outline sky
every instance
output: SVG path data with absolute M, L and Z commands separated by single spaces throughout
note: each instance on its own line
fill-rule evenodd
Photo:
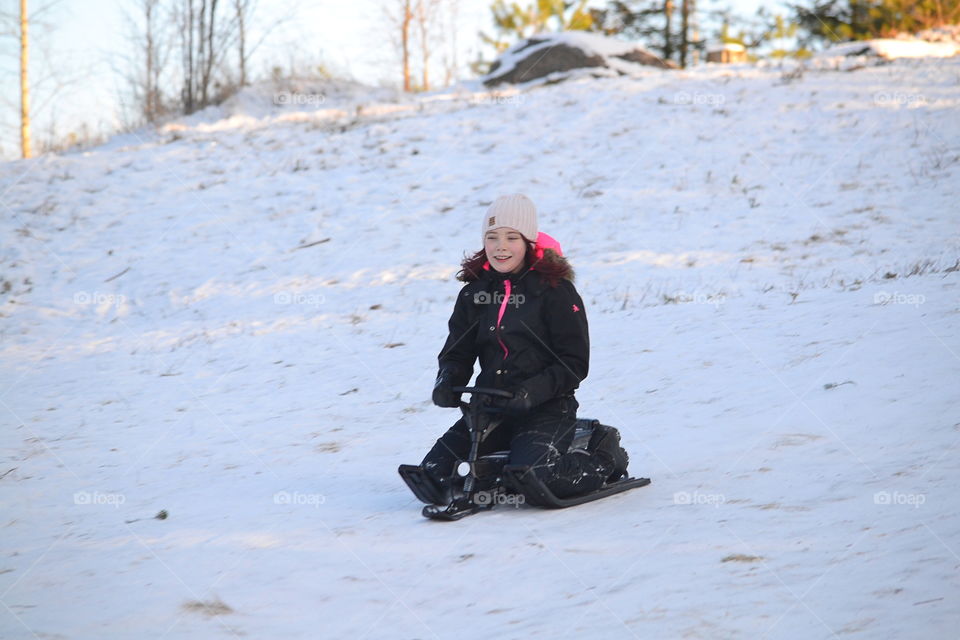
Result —
M 31 59 L 34 139 L 62 138 L 71 132 L 106 133 L 123 127 L 121 100 L 125 87 L 123 71 L 126 65 L 125 13 L 136 9 L 137 0 L 30 0 L 30 12 L 48 7 L 31 30 Z M 288 12 L 290 19 L 271 32 L 250 63 L 254 74 L 264 74 L 273 65 L 287 66 L 292 58 L 300 63 L 321 62 L 336 75 L 347 76 L 368 84 L 395 83 L 396 53 L 382 12 L 393 0 L 259 0 L 257 14 L 261 23 L 272 23 L 281 12 Z M 19 50 L 16 38 L 5 34 L 0 42 L 0 158 L 8 159 L 18 154 L 19 137 L 18 62 Z M 461 0 L 459 39 L 461 63 L 475 59 L 481 44 L 476 32 L 483 30 L 492 34 L 488 0 Z M 742 15 L 752 15 L 760 5 L 783 10 L 781 2 L 765 3 L 749 0 L 700 0 L 701 11 L 726 4 Z M 17 0 L 2 0 L 0 11 L 8 15 L 16 15 Z M 595 0 L 592 6 L 604 6 L 605 2 Z

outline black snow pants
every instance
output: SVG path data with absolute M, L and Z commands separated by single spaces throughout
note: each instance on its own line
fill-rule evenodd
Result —
M 604 484 L 605 475 L 594 455 L 567 452 L 573 440 L 576 424 L 576 410 L 580 405 L 572 395 L 551 399 L 527 414 L 506 417 L 480 445 L 479 454 L 484 455 L 497 451 L 510 450 L 509 464 L 529 466 L 557 497 L 567 497 L 598 489 Z M 429 474 L 437 478 L 452 475 L 456 461 L 466 459 L 470 449 L 470 437 L 466 421 L 461 417 L 435 444 L 421 464 Z

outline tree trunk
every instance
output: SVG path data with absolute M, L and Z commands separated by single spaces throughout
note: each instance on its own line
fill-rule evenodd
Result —
M 210 104 L 209 91 L 216 59 L 217 52 L 215 38 L 215 20 L 216 16 L 217 0 L 211 0 L 210 9 L 208 16 L 208 25 L 206 37 L 206 64 L 203 76 L 203 101 L 202 106 L 205 107 Z
M 188 114 L 192 113 L 194 109 L 194 86 L 195 80 L 194 57 L 194 15 L 193 0 L 187 0 L 186 16 L 184 18 L 184 24 L 181 28 L 182 34 L 186 39 L 186 45 L 185 76 L 183 82 L 184 87 L 183 106 L 184 112 Z
M 157 6 L 155 0 L 146 0 L 144 4 L 146 64 L 145 77 L 144 116 L 148 122 L 155 122 L 160 115 L 159 82 L 159 64 L 156 37 L 156 12 Z
M 688 33 L 689 31 L 689 20 L 690 0 L 682 0 L 681 9 L 681 29 L 680 52 L 680 64 L 681 68 L 686 68 L 687 64 L 687 57 L 689 41 Z
M 206 61 L 206 39 L 205 35 L 206 29 L 207 5 L 206 0 L 201 0 L 199 8 L 199 14 L 197 38 L 198 38 L 196 85 L 195 93 L 197 97 L 197 108 L 202 108 L 206 103 L 206 89 L 204 80 Z
M 402 67 L 403 65 L 403 83 L 404 91 L 408 92 L 411 90 L 409 57 L 410 51 L 409 35 L 412 16 L 412 12 L 410 4 L 410 0 L 405 0 L 402 7 L 403 15 L 401 19 Z
M 423 84 L 422 89 L 425 91 L 429 91 L 429 52 L 428 45 L 424 45 L 423 52 L 423 67 L 422 82 Z
M 420 5 L 421 14 L 418 19 L 422 51 L 422 91 L 429 91 L 429 67 L 430 47 L 428 39 L 429 37 L 429 29 L 428 20 L 431 18 L 430 13 L 431 9 L 424 0 L 421 0 L 421 7 Z
M 21 150 L 23 158 L 30 158 L 32 154 L 31 149 L 30 122 L 29 95 L 28 68 L 28 25 L 27 0 L 20 0 L 20 70 L 21 124 Z
M 246 73 L 246 64 L 245 37 L 246 33 L 245 14 L 245 9 L 241 0 L 235 0 L 235 5 L 238 30 L 239 66 L 239 75 L 240 73 L 239 84 L 241 88 L 247 85 Z
M 664 45 L 663 49 L 664 55 L 664 60 L 671 60 L 673 52 L 672 43 L 672 31 L 671 24 L 674 7 L 672 0 L 664 0 L 664 7 L 665 24 L 664 29 Z
M 690 33 L 688 40 L 688 46 L 692 49 L 688 52 L 694 66 L 700 63 L 700 50 L 697 46 L 700 44 L 699 27 L 699 21 L 697 11 L 696 0 L 684 0 L 688 5 L 688 16 L 689 24 L 688 29 Z
M 452 0 L 448 7 L 449 15 L 449 58 L 446 70 L 446 86 L 451 85 L 457 76 L 459 70 L 458 57 L 458 49 L 457 28 L 459 24 L 459 0 Z

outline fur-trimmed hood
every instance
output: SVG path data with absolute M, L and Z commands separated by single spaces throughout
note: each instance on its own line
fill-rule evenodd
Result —
M 564 279 L 574 282 L 575 276 L 573 268 L 562 254 L 562 250 L 558 242 L 547 234 L 539 233 L 536 244 L 528 242 L 525 263 L 525 270 L 533 270 L 539 273 L 545 282 L 554 288 Z M 491 272 L 497 273 L 490 265 L 486 257 L 485 251 L 482 249 L 471 256 L 466 256 L 461 264 L 461 269 L 457 275 L 457 279 L 467 283 L 476 281 Z

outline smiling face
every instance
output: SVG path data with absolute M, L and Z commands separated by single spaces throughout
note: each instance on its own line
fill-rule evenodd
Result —
M 522 270 L 527 247 L 527 243 L 519 231 L 506 227 L 486 231 L 484 238 L 484 248 L 488 261 L 499 273 L 516 273 Z

